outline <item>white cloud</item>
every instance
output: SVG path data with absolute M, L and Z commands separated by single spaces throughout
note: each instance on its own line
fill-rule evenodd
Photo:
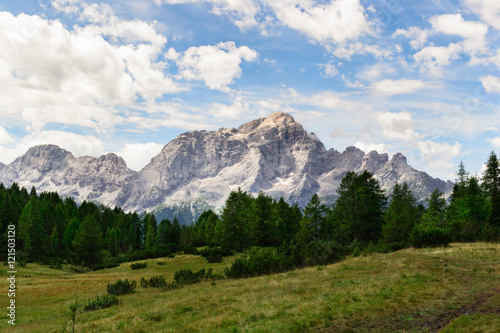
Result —
M 363 152 L 368 153 L 372 151 L 376 151 L 380 154 L 385 154 L 383 153 L 389 154 L 389 151 L 384 143 L 379 143 L 377 144 L 373 143 L 369 143 L 357 142 L 353 145 L 363 151 Z
M 486 92 L 491 93 L 500 94 L 500 78 L 495 76 L 489 75 L 485 76 L 480 77 L 480 80 Z
M 152 142 L 148 142 L 150 143 L 125 144 L 123 148 L 119 150 L 116 154 L 122 157 L 126 162 L 128 167 L 133 170 L 139 171 L 146 165 L 150 162 L 152 158 L 162 151 L 163 145 Z
M 155 32 L 153 26 L 139 21 L 121 21 L 109 12 L 109 8 L 83 5 L 84 10 L 91 7 L 104 12 L 105 19 L 98 19 L 99 23 L 87 25 L 82 28 L 75 26 L 73 30 L 68 30 L 58 21 L 45 20 L 39 17 L 22 14 L 15 16 L 6 12 L 0 12 L 0 87 L 3 93 L 0 102 L 0 112 L 17 114 L 19 120 L 23 119 L 27 122 L 29 130 L 41 131 L 46 123 L 59 123 L 97 128 L 109 128 L 124 121 L 118 114 L 117 107 L 134 107 L 139 96 L 148 101 L 152 101 L 164 94 L 181 91 L 181 87 L 172 80 L 165 72 L 165 64 L 156 61 L 166 40 L 163 36 Z M 107 41 L 104 37 L 117 38 L 117 46 Z M 119 45 L 118 41 L 128 41 L 126 45 Z
M 429 74 L 434 77 L 442 77 L 442 67 L 451 64 L 452 61 L 458 59 L 463 49 L 462 43 L 452 43 L 447 46 L 428 46 L 424 48 L 412 56 L 416 62 L 416 63 L 422 65 L 421 70 L 424 72 Z
M 461 145 L 460 143 L 456 142 L 452 145 L 446 142 L 440 143 L 428 140 L 423 141 L 419 141 L 417 144 L 419 150 L 422 156 L 425 161 L 429 161 L 437 163 L 440 161 L 444 161 L 460 155 Z
M 403 112 L 395 113 L 388 112 L 384 113 L 378 113 L 376 116 L 377 121 L 378 121 L 382 128 L 382 134 L 385 138 L 389 140 L 402 141 L 413 141 L 419 138 L 419 134 L 415 132 L 414 127 L 414 121 L 410 112 L 406 111 L 401 111 Z
M 9 144 L 14 142 L 16 141 L 12 138 L 4 127 L 0 126 L 0 146 L 8 145 Z
M 404 79 L 394 80 L 384 79 L 384 80 L 373 83 L 369 88 L 373 95 L 384 96 L 389 96 L 405 94 L 411 94 L 419 90 L 428 89 L 434 89 L 438 87 L 436 84 L 420 80 L 416 80 Z
M 239 94 L 233 98 L 233 103 L 229 105 L 227 104 L 213 103 L 212 107 L 209 111 L 215 118 L 226 119 L 241 119 L 244 115 L 247 116 L 252 112 L 250 112 L 251 108 L 248 101 L 247 101 Z
M 373 55 L 376 59 L 390 59 L 393 54 L 393 50 L 388 48 L 377 45 L 371 45 L 358 42 L 347 43 L 349 44 L 344 43 L 336 47 L 327 46 L 327 49 L 332 51 L 335 56 L 342 59 L 350 60 L 353 55 L 358 54 L 365 55 L 369 54 Z
M 330 78 L 335 76 L 338 74 L 338 70 L 332 62 L 327 62 L 329 63 L 323 64 L 320 66 L 324 69 L 323 70 L 322 76 L 326 78 Z
M 255 61 L 258 56 L 257 52 L 246 46 L 236 47 L 234 42 L 222 42 L 214 46 L 210 45 L 197 47 L 191 47 L 185 51 L 181 56 L 171 48 L 168 52 L 169 59 L 175 59 L 179 68 L 179 75 L 188 80 L 202 80 L 211 89 L 228 91 L 227 86 L 232 83 L 235 79 L 240 77 L 242 72 L 240 65 L 243 60 L 250 62 Z
M 496 0 L 462 0 L 468 8 L 480 16 L 483 21 L 487 23 L 491 26 L 500 31 L 500 2 Z
M 393 36 L 397 36 L 401 35 L 409 39 L 411 39 L 410 44 L 411 48 L 416 50 L 422 48 L 427 41 L 429 34 L 428 30 L 422 29 L 418 27 L 413 26 L 408 29 L 409 30 L 401 29 L 397 29 Z
M 371 66 L 369 66 L 356 74 L 357 77 L 362 80 L 366 80 L 371 81 L 379 78 L 386 75 L 391 75 L 395 73 L 396 73 L 396 69 L 383 63 L 378 63 L 378 64 Z
M 491 143 L 491 145 L 495 148 L 500 148 L 500 137 L 496 137 L 494 138 L 486 140 Z
M 57 10 L 65 13 L 66 14 L 75 14 L 80 11 L 80 6 L 78 5 L 82 2 L 79 0 L 51 0 L 51 5 Z
M 209 2 L 213 6 L 211 12 L 216 15 L 226 15 L 243 31 L 254 26 L 259 25 L 255 17 L 259 14 L 260 8 L 257 1 L 251 0 L 153 0 L 157 5 L 166 4 L 178 4 Z
M 323 45 L 331 43 L 336 44 L 356 40 L 363 35 L 367 35 L 374 34 L 374 26 L 367 19 L 364 8 L 358 0 L 334 0 L 328 3 L 308 0 L 304 1 L 294 0 L 266 0 L 267 5 L 272 8 L 279 21 L 284 25 L 305 34 L 315 41 Z
M 486 36 L 488 29 L 486 24 L 480 22 L 466 21 L 462 18 L 461 14 L 445 14 L 443 15 L 435 16 L 430 19 L 430 23 L 432 24 L 432 28 L 435 33 L 441 33 L 459 36 L 464 38 L 463 47 L 465 52 L 472 55 L 479 53 L 485 53 L 487 50 Z

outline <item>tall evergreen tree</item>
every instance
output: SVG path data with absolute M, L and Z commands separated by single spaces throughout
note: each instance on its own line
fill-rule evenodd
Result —
M 237 191 L 232 191 L 226 201 L 223 210 L 221 227 L 219 231 L 224 245 L 236 251 L 241 251 L 246 247 L 251 244 L 251 240 L 250 227 L 253 222 L 252 219 L 256 215 L 253 211 L 252 199 L 250 195 L 239 188 Z
M 383 228 L 383 238 L 384 242 L 391 245 L 395 249 L 403 248 L 410 244 L 410 235 L 413 228 L 421 219 L 421 213 L 417 206 L 416 200 L 406 182 L 401 185 L 396 183 L 391 194 L 391 201 L 387 211 L 384 217 L 385 221 Z
M 359 175 L 354 172 L 348 172 L 343 178 L 337 190 L 339 197 L 334 208 L 335 228 L 336 239 L 342 242 L 351 242 L 356 240 L 362 243 L 367 243 L 371 241 L 376 241 L 380 238 L 384 221 L 383 216 L 387 203 L 387 199 L 378 182 L 369 171 L 365 171 Z
M 313 240 L 317 240 L 321 238 L 327 238 L 325 233 L 326 229 L 326 206 L 322 204 L 317 194 L 314 194 L 311 198 L 309 202 L 305 207 L 303 217 L 301 223 L 303 229 L 309 237 Z M 307 240 L 307 236 L 304 237 L 306 238 L 302 240 Z
M 89 266 L 93 266 L 101 262 L 102 258 L 101 252 L 103 248 L 103 235 L 98 223 L 98 217 L 97 212 L 91 215 L 87 215 L 79 227 L 73 241 L 73 246 L 75 250 L 75 257 L 76 261 Z

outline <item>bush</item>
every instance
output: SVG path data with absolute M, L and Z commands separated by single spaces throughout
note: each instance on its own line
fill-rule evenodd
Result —
M 222 247 L 216 247 L 212 248 L 207 248 L 201 251 L 201 255 L 206 258 L 209 263 L 220 263 L 223 261 L 223 257 L 225 257 L 233 255 L 233 251 L 230 249 Z
M 95 265 L 91 268 L 95 271 L 104 269 L 118 267 L 120 264 L 117 262 L 112 261 L 104 263 Z
M 427 247 L 431 247 L 446 246 L 451 242 L 452 238 L 451 233 L 449 228 L 441 227 L 437 227 L 430 225 L 423 224 L 419 224 L 414 227 L 411 233 L 411 237 L 412 245 L 417 248 Z
M 119 300 L 116 296 L 112 294 L 113 295 L 105 295 L 101 297 L 97 296 L 97 299 L 92 301 L 89 299 L 84 307 L 84 311 L 91 311 L 98 310 L 110 307 L 113 305 L 119 304 Z
M 200 253 L 193 245 L 189 244 L 183 246 L 183 250 L 184 254 L 199 255 Z
M 149 279 L 141 278 L 140 285 L 144 288 L 163 288 L 167 287 L 168 284 L 163 276 L 159 275 L 161 276 L 154 276 Z M 173 286 L 174 285 L 170 286 L 173 287 Z
M 108 294 L 117 295 L 121 295 L 133 292 L 133 291 L 136 287 L 136 282 L 137 281 L 133 280 L 129 283 L 128 279 L 123 280 L 119 279 L 115 284 L 109 283 L 108 282 L 107 289 Z
M 146 268 L 147 267 L 147 263 L 132 263 L 130 266 L 132 270 L 141 269 Z
M 220 254 L 218 255 L 211 255 L 206 257 L 208 263 L 222 263 L 223 259 L 223 258 Z
M 160 265 L 165 265 L 168 263 L 164 261 L 158 261 L 157 264 Z

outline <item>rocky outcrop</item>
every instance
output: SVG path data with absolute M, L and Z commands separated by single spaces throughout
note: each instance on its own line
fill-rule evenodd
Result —
M 315 192 L 331 203 L 337 197 L 336 190 L 343 176 L 349 171 L 370 171 L 380 182 L 383 188 L 388 190 L 398 183 L 407 182 L 420 201 L 437 188 L 448 194 L 454 185 L 432 177 L 409 166 L 404 156 L 398 153 L 389 160 L 388 155 L 372 151 L 367 154 L 354 147 L 348 147 L 342 153 L 333 149 L 327 150 L 322 143 L 313 133 L 309 133 L 287 113 L 277 112 L 268 117 L 254 120 L 232 129 L 222 128 L 216 131 L 193 131 L 181 134 L 169 143 L 139 172 L 128 169 L 123 159 L 111 153 L 97 158 L 87 156 L 76 158 L 69 152 L 52 145 L 35 146 L 9 165 L 0 164 L 0 180 L 7 185 L 14 181 L 25 187 L 35 186 L 38 191 L 48 190 L 74 196 L 77 201 L 91 200 L 114 206 L 120 206 L 127 210 L 154 211 L 161 217 L 181 211 L 186 220 L 195 217 L 204 209 L 222 207 L 231 190 L 239 188 L 256 194 L 261 190 L 276 198 L 281 196 L 289 202 L 304 206 Z

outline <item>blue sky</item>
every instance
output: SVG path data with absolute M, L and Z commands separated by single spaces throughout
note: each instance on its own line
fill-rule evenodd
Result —
M 352 144 L 367 152 L 374 150 L 390 154 L 404 152 L 412 166 L 433 176 L 452 180 L 460 160 L 472 174 L 480 171 L 490 152 L 500 148 L 500 2 L 488 0 L 435 1 L 285 0 L 161 0 L 139 1 L 29 0 L 25 1 L 0 1 L 0 161 L 7 164 L 35 144 L 54 143 L 77 155 L 99 156 L 110 151 L 122 155 L 131 169 L 139 170 L 171 140 L 184 131 L 238 126 L 247 121 L 279 111 L 287 111 L 323 141 L 326 147 L 342 151 Z

